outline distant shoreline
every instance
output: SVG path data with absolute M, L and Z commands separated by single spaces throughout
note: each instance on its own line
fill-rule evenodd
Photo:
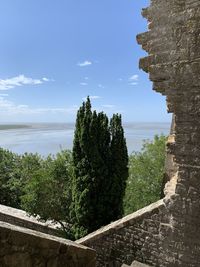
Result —
M 7 130 L 21 129 L 30 128 L 31 126 L 30 125 L 26 125 L 12 124 L 0 124 L 0 131 Z
M 74 129 L 75 127 L 75 121 L 73 124 L 72 122 L 66 123 L 52 123 L 54 122 L 46 123 L 40 123 L 42 122 L 34 123 L 36 122 L 32 123 L 24 122 L 26 123 L 0 123 L 0 131 L 12 130 L 29 129 L 47 129 L 56 130 L 56 128 L 62 128 L 64 125 L 64 128 L 69 129 L 69 128 Z M 156 126 L 161 125 L 165 127 L 170 125 L 170 122 L 125 122 L 124 121 L 123 126 L 124 128 L 128 130 L 131 129 L 137 130 L 138 129 L 152 129 Z

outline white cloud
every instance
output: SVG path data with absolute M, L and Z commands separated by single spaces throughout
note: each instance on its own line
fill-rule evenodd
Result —
M 45 77 L 43 77 L 42 80 L 46 82 L 49 82 L 51 80 Z
M 133 82 L 129 84 L 135 86 L 139 84 L 137 82 Z
M 87 66 L 92 65 L 92 62 L 87 60 L 83 62 L 79 62 L 77 65 L 81 67 L 83 67 Z
M 0 97 L 6 97 L 10 95 L 6 94 L 2 93 L 4 94 L 0 94 Z
M 124 80 L 121 78 L 117 79 L 121 82 Z
M 139 77 L 139 75 L 135 74 L 136 75 L 132 75 L 129 79 L 130 81 L 129 85 L 135 86 L 138 85 Z
M 90 96 L 90 99 L 100 99 L 102 97 L 100 96 Z
M 78 108 L 77 106 L 73 106 L 69 108 L 56 108 L 58 107 L 52 108 L 32 108 L 27 105 L 22 104 L 18 105 L 13 102 L 8 100 L 1 96 L 0 97 L 0 114 L 2 114 L 9 115 L 9 116 L 22 114 L 24 115 L 41 114 L 45 114 L 54 113 L 52 114 L 59 113 L 70 114 L 74 114 L 76 113 Z
M 101 88 L 105 88 L 102 84 L 98 84 L 98 87 Z
M 132 75 L 129 79 L 129 80 L 134 81 L 138 81 L 139 79 L 139 75 L 135 74 L 136 75 Z
M 98 96 L 89 96 L 90 100 L 92 99 L 96 100 L 94 99 L 100 99 L 102 97 Z M 85 97 L 83 98 L 81 99 L 85 101 L 87 100 L 87 97 Z
M 28 85 L 38 85 L 43 83 L 44 82 L 49 81 L 49 79 L 45 78 L 39 79 L 35 79 L 27 77 L 24 75 L 18 75 L 18 76 L 6 79 L 0 79 L 0 90 L 8 90 L 19 86 Z
M 106 105 L 102 105 L 102 107 L 111 109 L 116 107 L 114 106 L 116 105 L 107 104 Z
M 81 82 L 80 85 L 85 86 L 89 84 L 85 82 Z
M 84 77 L 85 80 L 89 80 L 89 77 Z

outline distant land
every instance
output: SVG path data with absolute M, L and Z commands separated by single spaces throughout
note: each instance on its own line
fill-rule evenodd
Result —
M 30 125 L 26 125 L 22 124 L 24 125 L 18 124 L 0 124 L 0 130 L 6 130 L 19 129 L 30 128 L 31 126 Z

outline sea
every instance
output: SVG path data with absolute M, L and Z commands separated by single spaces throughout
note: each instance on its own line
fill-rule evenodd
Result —
M 73 143 L 74 131 L 75 125 L 72 123 L 27 123 L 22 125 L 15 125 L 11 127 L 9 125 L 0 127 L 0 147 L 4 148 L 19 154 L 22 154 L 26 152 L 31 153 L 37 153 L 45 157 L 50 154 L 55 154 L 63 149 L 72 149 Z M 155 135 L 159 135 L 161 134 L 168 135 L 170 130 L 170 123 L 161 123 L 157 122 L 147 123 L 130 122 L 128 123 L 124 123 L 124 129 L 129 155 L 134 151 L 140 151 L 145 140 L 149 140 L 152 141 Z

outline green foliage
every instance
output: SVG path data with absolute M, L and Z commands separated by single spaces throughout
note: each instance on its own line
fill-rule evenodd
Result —
M 71 153 L 68 151 L 62 151 L 54 157 L 50 156 L 43 160 L 41 166 L 37 170 L 32 173 L 32 177 L 26 184 L 24 188 L 24 195 L 21 197 L 22 201 L 22 208 L 24 209 L 32 215 L 36 216 L 39 215 L 41 219 L 46 220 L 53 220 L 60 223 L 64 229 L 67 233 L 70 220 L 69 213 L 69 209 L 71 202 L 71 182 L 72 172 Z M 66 226 L 63 222 L 67 222 Z
M 123 200 L 125 193 L 126 186 L 126 182 L 128 177 L 128 154 L 127 150 L 126 141 L 124 137 L 124 131 L 122 125 L 121 115 L 115 113 L 112 118 L 110 123 L 111 137 L 111 147 L 110 145 L 111 152 L 110 169 L 111 185 L 110 192 L 110 196 L 109 196 L 112 209 L 110 211 L 111 220 L 114 218 L 117 219 L 123 216 Z
M 92 118 L 91 105 L 89 99 L 86 100 L 88 101 L 81 106 L 77 114 L 75 133 L 74 137 L 73 156 L 74 173 L 73 177 L 72 186 L 72 199 L 73 201 L 71 205 L 71 217 L 73 218 L 75 235 L 77 237 L 87 234 L 87 230 L 89 227 L 92 211 L 92 199 L 91 195 L 92 191 L 92 178 L 90 175 L 91 168 L 90 167 L 91 149 L 89 140 L 90 136 L 90 128 L 89 128 Z
M 98 158 L 96 155 L 96 163 L 94 167 L 95 171 L 96 180 L 94 188 L 95 203 L 96 215 L 96 225 L 99 226 L 98 228 L 111 222 L 110 211 L 110 207 L 111 207 L 109 198 L 110 194 L 111 183 L 110 170 L 110 162 L 111 158 L 110 143 L 111 140 L 108 117 L 102 112 L 98 114 L 98 120 L 97 135 L 96 133 L 97 139 L 97 150 Z
M 25 153 L 24 155 L 20 156 L 16 154 L 6 150 L 0 148 L 0 203 L 6 205 L 11 206 L 17 208 L 21 208 L 21 202 L 20 198 L 23 194 L 23 190 L 26 183 L 31 179 L 34 172 L 39 169 L 41 164 L 41 160 L 42 160 L 40 156 L 36 154 L 29 154 Z
M 129 179 L 128 177 L 126 192 L 124 200 L 124 205 L 125 215 L 133 212 L 160 199 L 160 195 L 164 171 L 165 157 L 165 153 L 166 137 L 162 135 L 160 137 L 156 135 L 153 142 L 146 141 L 144 144 L 141 152 L 134 152 L 129 158 Z
M 9 206 L 25 210 L 30 214 L 34 216 L 40 216 L 40 219 L 45 220 L 51 219 L 52 220 L 60 223 L 67 234 L 67 237 L 74 238 L 70 235 L 69 237 L 70 227 L 69 209 L 71 202 L 71 179 L 73 171 L 72 170 L 72 156 L 70 151 L 62 151 L 55 156 L 48 156 L 46 159 L 41 157 L 37 154 L 27 153 L 23 155 L 17 155 L 4 149 L 0 149 L 0 203 Z
M 17 200 L 18 204 L 18 208 L 21 208 L 21 197 L 24 193 L 24 188 L 26 184 L 30 182 L 35 172 L 39 170 L 43 161 L 41 157 L 38 154 L 26 153 L 22 155 L 18 155 L 14 154 L 17 159 L 17 161 L 15 165 L 14 176 L 10 180 L 8 184 L 10 189 L 14 192 L 15 192 L 15 199 L 16 197 L 15 203 Z
M 19 168 L 19 157 L 15 154 L 7 150 L 0 148 L 0 203 L 4 205 L 8 205 L 16 208 L 20 207 L 20 203 L 18 191 L 17 186 L 14 186 L 14 180 L 16 179 L 18 170 Z
M 107 116 L 102 112 L 98 114 L 91 111 L 91 105 L 89 97 L 88 97 L 86 102 L 80 108 L 77 114 L 73 151 L 73 158 L 74 170 L 72 196 L 72 213 L 71 215 L 74 219 L 74 229 L 76 238 L 80 237 L 99 228 L 99 227 L 119 218 L 122 214 L 122 202 L 125 188 L 125 184 L 128 174 L 128 160 L 126 144 L 124 137 L 123 129 L 121 123 L 121 116 L 117 115 L 114 115 L 110 126 Z

